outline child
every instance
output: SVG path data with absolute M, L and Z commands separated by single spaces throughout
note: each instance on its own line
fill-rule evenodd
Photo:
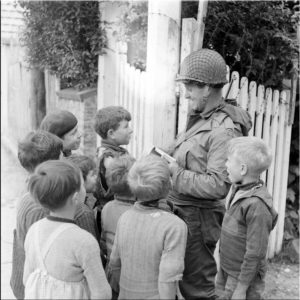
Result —
M 264 289 L 264 278 L 266 270 L 266 257 L 269 234 L 276 224 L 277 218 L 277 213 L 272 207 L 272 198 L 260 178 L 260 174 L 266 170 L 271 164 L 271 154 L 265 143 L 261 139 L 254 137 L 240 137 L 232 139 L 229 143 L 228 154 L 226 166 L 232 186 L 226 199 L 226 213 L 223 221 L 220 240 L 220 269 L 217 275 L 216 288 L 216 294 L 221 299 L 261 299 L 261 295 Z
M 16 211 L 17 217 L 16 224 L 16 228 L 14 231 L 13 250 L 12 267 L 12 273 L 10 282 L 13 292 L 17 299 L 24 299 L 24 287 L 22 281 L 23 271 L 25 258 L 24 247 L 24 240 L 29 228 L 32 224 L 48 215 L 49 211 L 36 203 L 29 193 L 26 192 L 17 204 Z M 59 159 L 63 150 L 63 144 L 61 139 L 54 135 L 45 131 L 39 130 L 34 132 L 30 132 L 18 146 L 18 158 L 22 166 L 28 171 L 29 175 L 32 174 L 36 167 L 41 163 L 45 161 Z M 75 221 L 78 226 L 90 232 L 99 240 L 93 212 L 82 204 L 77 204 L 77 208 L 75 216 Z
M 92 195 L 95 191 L 96 183 L 96 165 L 94 161 L 90 157 L 83 155 L 77 155 L 73 154 L 67 158 L 69 160 L 77 166 L 81 171 L 84 181 L 84 185 L 86 190 L 86 194 L 87 194 L 85 199 L 84 202 L 89 208 L 94 210 L 98 204 L 96 198 Z
M 102 225 L 101 240 L 100 244 L 103 250 L 106 255 L 107 260 L 109 260 L 113 244 L 118 221 L 121 215 L 126 211 L 131 208 L 135 201 L 135 198 L 132 194 L 128 185 L 127 179 L 128 173 L 135 160 L 128 155 L 125 155 L 120 157 L 113 159 L 106 170 L 106 174 L 107 182 L 111 190 L 114 195 L 114 200 L 110 201 L 103 207 L 101 215 Z
M 85 196 L 85 191 L 82 176 L 79 169 L 71 163 L 66 161 L 53 160 L 45 162 L 39 165 L 29 180 L 28 188 L 33 198 L 51 212 L 48 216 L 38 221 L 31 226 L 26 236 L 24 247 L 26 255 L 23 279 L 25 287 L 25 299 L 109 299 L 111 295 L 111 290 L 107 281 L 100 258 L 100 250 L 96 240 L 92 235 L 75 224 L 74 218 L 78 203 L 82 202 Z
M 160 208 L 160 199 L 166 197 L 169 191 L 170 185 L 170 173 L 167 162 L 163 159 L 153 155 L 149 155 L 144 157 L 135 163 L 130 170 L 128 176 L 128 183 L 133 194 L 137 197 L 137 201 L 132 208 L 123 214 L 120 218 L 118 224 L 114 243 L 110 259 L 109 268 L 112 272 L 109 275 L 110 282 L 113 288 L 118 291 L 119 286 L 119 299 L 175 299 L 176 295 L 177 283 L 182 277 L 184 266 L 184 258 L 187 235 L 187 228 L 185 223 L 179 218 L 170 212 Z
M 81 135 L 78 130 L 78 124 L 77 126 L 78 121 L 76 117 L 70 112 L 65 110 L 59 110 L 54 112 L 47 114 L 42 121 L 40 125 L 40 129 L 50 132 L 57 136 L 63 140 L 63 152 L 66 157 L 71 155 L 72 150 L 76 150 L 80 147 Z
M 113 157 L 117 157 L 128 153 L 129 152 L 120 145 L 128 145 L 131 137 L 132 131 L 128 124 L 131 119 L 130 113 L 122 107 L 118 106 L 109 106 L 99 110 L 96 115 L 94 127 L 96 132 L 101 138 L 101 145 L 98 151 L 98 164 L 97 162 L 98 170 L 95 195 L 98 201 L 100 201 L 100 210 L 109 201 L 113 199 L 113 194 L 110 190 L 106 181 L 106 168 Z

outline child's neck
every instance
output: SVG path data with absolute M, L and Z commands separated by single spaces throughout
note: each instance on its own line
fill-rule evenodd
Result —
M 261 179 L 260 178 L 259 176 L 248 176 L 244 177 L 241 181 L 240 184 L 243 185 L 251 183 L 257 182 Z
M 106 138 L 108 139 L 103 139 L 103 143 L 104 142 L 111 145 L 119 147 L 122 145 L 120 145 L 113 140 L 114 139 Z
M 74 210 L 69 208 L 70 207 L 64 207 L 58 210 L 52 211 L 50 211 L 50 215 L 53 216 L 61 218 L 72 219 L 74 219 L 75 213 L 75 211 Z

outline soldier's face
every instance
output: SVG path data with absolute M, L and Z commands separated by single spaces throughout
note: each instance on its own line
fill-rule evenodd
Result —
M 189 82 L 185 83 L 184 81 L 185 94 L 185 98 L 189 100 L 190 102 L 189 108 L 192 110 L 195 110 L 199 112 L 203 112 L 205 109 L 207 101 L 207 98 L 209 94 L 209 86 L 204 84 L 202 85 L 193 82 Z

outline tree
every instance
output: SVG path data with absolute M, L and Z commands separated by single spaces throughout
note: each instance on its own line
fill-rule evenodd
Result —
M 203 47 L 214 49 L 223 55 L 231 70 L 239 72 L 241 76 L 247 76 L 250 80 L 255 80 L 259 84 L 263 84 L 267 87 L 277 88 L 281 89 L 283 78 L 289 78 L 291 70 L 293 66 L 293 59 L 297 58 L 298 52 L 298 47 L 295 36 L 296 30 L 295 26 L 299 18 L 294 16 L 293 6 L 290 2 L 286 1 L 209 1 L 205 27 L 204 42 Z M 122 38 L 128 41 L 134 42 L 136 40 L 140 42 L 135 45 L 146 45 L 147 21 L 147 4 L 142 2 L 138 2 L 128 7 L 128 12 L 125 13 L 122 19 L 122 25 L 125 26 L 125 31 L 122 31 Z M 192 17 L 197 18 L 198 1 L 182 1 L 182 18 Z M 136 65 L 143 65 L 145 68 L 146 55 L 138 58 L 134 63 Z
M 26 26 L 21 39 L 24 46 L 28 49 L 27 56 L 29 62 L 31 66 L 36 67 L 42 70 L 47 69 L 51 72 L 57 74 L 61 79 L 62 88 L 67 87 L 75 87 L 80 89 L 95 86 L 97 82 L 98 70 L 98 55 L 103 54 L 103 49 L 106 45 L 106 36 L 104 31 L 100 26 L 100 18 L 99 5 L 98 1 L 20 1 L 20 5 L 25 9 L 24 14 Z

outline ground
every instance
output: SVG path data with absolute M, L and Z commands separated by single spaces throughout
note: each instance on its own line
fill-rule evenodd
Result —
M 2 142 L 1 145 L 1 299 L 15 299 L 9 285 L 11 270 L 12 246 L 12 232 L 15 226 L 16 218 L 16 212 L 15 208 L 17 199 L 22 195 L 25 187 L 26 172 L 22 168 L 17 160 Z M 277 262 L 271 262 L 269 265 L 269 270 L 266 277 L 266 282 L 265 299 L 299 299 L 299 264 L 294 265 L 288 264 L 282 261 Z

